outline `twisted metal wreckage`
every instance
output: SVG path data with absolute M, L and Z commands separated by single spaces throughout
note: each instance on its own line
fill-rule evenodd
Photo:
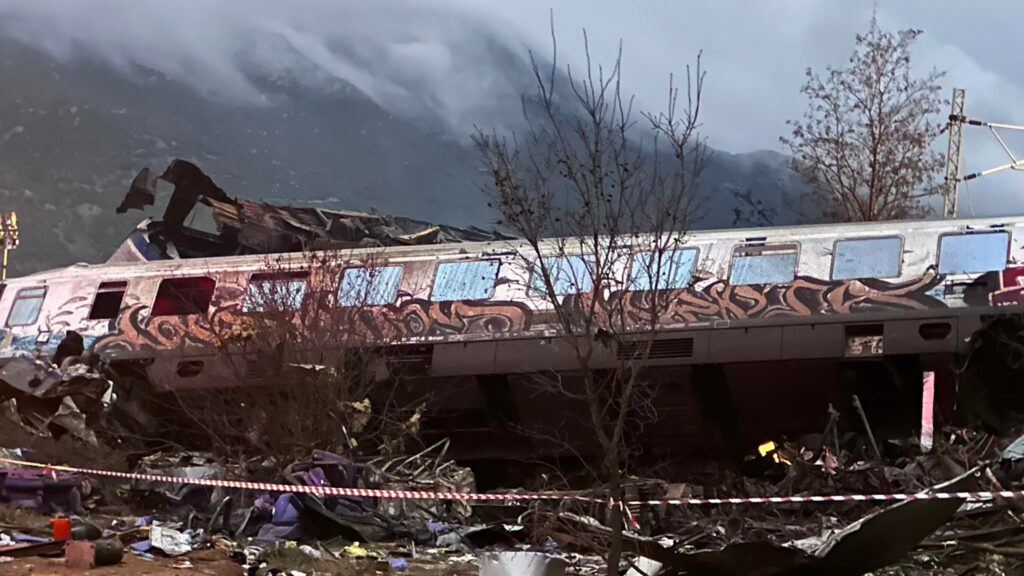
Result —
M 109 385 L 133 374 L 131 385 L 161 391 L 258 384 L 256 366 L 219 345 L 218 335 L 246 322 L 248 293 L 259 283 L 282 283 L 299 291 L 297 306 L 327 293 L 329 304 L 316 310 L 330 322 L 344 322 L 346 345 L 388 351 L 382 363 L 402 362 L 403 377 L 425 387 L 446 390 L 446 400 L 424 424 L 453 439 L 453 450 L 484 456 L 549 453 L 557 448 L 534 438 L 502 443 L 509 429 L 560 428 L 585 440 L 586 430 L 572 430 L 562 412 L 573 409 L 564 400 L 540 396 L 527 384 L 532 373 L 555 372 L 571 386 L 575 367 L 571 352 L 558 341 L 559 327 L 549 303 L 530 290 L 529 274 L 515 258 L 522 247 L 515 238 L 477 228 L 458 228 L 375 214 L 272 205 L 230 197 L 195 165 L 176 159 L 160 176 L 144 168 L 134 180 L 117 212 L 155 205 L 158 179 L 175 186 L 160 221 L 143 221 L 104 264 L 71 266 L 8 281 L 0 297 L 0 315 L 6 318 L 0 339 L 0 394 L 14 398 L 20 417 L 38 429 L 57 426 L 87 439 L 89 418 L 133 391 Z M 643 430 L 651 449 L 702 449 L 718 436 L 749 444 L 770 435 L 821 429 L 829 406 L 858 391 L 873 420 L 907 426 L 920 414 L 921 371 L 935 371 L 941 419 L 952 420 L 957 369 L 964 355 L 1004 357 L 1013 337 L 994 338 L 995 345 L 981 346 L 974 336 L 986 324 L 1011 322 L 1024 306 L 1024 218 L 1002 218 L 690 232 L 671 256 L 684 272 L 655 296 L 668 302 L 646 365 L 651 381 L 663 383 L 656 399 L 661 419 Z M 988 376 L 992 362 L 969 362 L 959 391 L 971 416 L 998 430 L 1017 420 L 1013 389 Z M 565 294 L 565 304 L 622 310 L 639 319 L 652 293 L 625 281 L 622 289 L 600 294 Z M 373 301 L 357 307 L 347 304 L 346 288 L 366 283 L 370 264 L 382 274 L 373 286 Z M 628 339 L 596 355 L 595 368 L 609 368 L 631 356 Z M 319 278 L 308 270 L 308 254 L 322 254 L 336 265 L 337 276 Z M 215 226 L 207 230 L 189 226 L 204 210 Z M 583 256 L 553 252 L 569 266 Z
M 525 385 L 533 372 L 558 372 L 571 382 L 573 365 L 544 304 L 510 260 L 518 241 L 498 233 L 364 213 L 280 207 L 230 197 L 195 166 L 179 159 L 158 177 L 144 168 L 133 182 L 118 212 L 156 204 L 158 179 L 175 185 L 161 221 L 144 221 L 103 265 L 74 266 L 11 280 L 0 293 L 0 317 L 6 318 L 0 341 L 0 399 L 9 415 L 36 434 L 69 435 L 96 444 L 99 423 L 112 412 L 141 427 L 151 420 L 136 403 L 138 385 L 162 391 L 261 384 L 255 373 L 225 369 L 217 334 L 245 321 L 247 292 L 262 274 L 279 272 L 282 261 L 304 297 L 327 292 L 335 297 L 325 315 L 343 315 L 354 345 L 401 350 L 384 358 L 404 363 L 403 377 L 419 386 L 450 390 L 428 433 L 452 439 L 440 456 L 433 456 L 440 444 L 411 458 L 369 465 L 318 451 L 278 475 L 295 486 L 377 487 L 473 493 L 477 481 L 470 470 L 441 460 L 447 456 L 494 457 L 554 454 L 557 447 L 535 438 L 498 441 L 511 428 L 543 427 L 569 408 Z M 648 377 L 663 384 L 656 399 L 661 420 L 643 430 L 650 450 L 701 450 L 712 442 L 747 441 L 821 430 L 831 404 L 858 393 L 878 434 L 889 424 L 905 425 L 920 413 L 921 371 L 937 373 L 940 423 L 965 415 L 953 413 L 954 369 L 966 357 L 958 408 L 998 431 L 1019 422 L 1019 399 L 1001 361 L 1022 344 L 1017 316 L 1024 305 L 1024 218 L 696 232 L 688 235 L 678 260 L 689 266 L 687 277 L 656 295 L 669 303 L 647 365 Z M 205 527 L 176 531 L 163 525 L 131 546 L 138 553 L 180 554 L 205 534 L 227 533 L 262 544 L 338 537 L 367 543 L 397 539 L 476 552 L 497 542 L 521 546 L 529 537 L 567 548 L 609 537 L 601 522 L 575 511 L 509 507 L 518 515 L 472 527 L 479 512 L 460 502 L 355 499 L 299 493 L 263 494 L 233 514 L 230 494 L 134 481 L 131 490 L 177 503 L 217 504 Z M 965 531 L 937 531 L 962 509 L 963 498 L 900 502 L 847 525 L 787 527 L 772 541 L 741 542 L 724 519 L 721 530 L 702 531 L 700 552 L 684 551 L 679 527 L 700 527 L 700 512 L 636 505 L 632 516 L 677 533 L 671 544 L 630 531 L 625 550 L 677 573 L 764 574 L 860 573 L 898 561 L 925 538 L 959 538 Z M 757 460 L 786 480 L 751 492 L 744 478 L 722 493 L 788 494 L 842 490 L 841 482 L 885 477 L 888 488 L 912 493 L 1017 486 L 1024 471 L 1019 440 L 995 460 L 967 469 L 979 459 L 966 454 L 950 467 L 948 454 L 904 448 L 905 467 L 857 462 L 854 454 L 824 448 L 835 431 L 833 414 L 817 449 Z M 0 473 L 0 500 L 41 510 L 81 512 L 88 480 L 76 474 L 13 469 Z M 202 478 L 244 476 L 197 454 L 146 457 L 138 470 L 172 476 Z M 369 260 L 388 273 L 378 299 L 345 315 L 345 274 L 367 268 Z M 640 315 L 650 292 L 628 288 L 606 294 L 566 294 L 566 304 L 610 306 Z M 629 499 L 673 498 L 700 487 L 641 481 L 625 486 Z M 311 250 L 342 259 L 332 279 L 298 274 Z M 629 358 L 629 350 L 611 349 L 596 361 L 605 368 Z M 200 209 L 208 210 L 214 229 L 186 227 Z M 979 441 L 968 435 L 945 445 L 972 452 Z M 797 524 L 808 515 L 783 505 L 774 511 Z M 941 467 L 952 480 L 937 485 L 927 470 Z M 1000 504 L 977 505 L 987 514 L 997 512 Z

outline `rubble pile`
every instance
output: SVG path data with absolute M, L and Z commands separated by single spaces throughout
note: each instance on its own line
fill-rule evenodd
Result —
M 24 433 L 0 454 L 0 511 L 29 510 L 37 516 L 0 522 L 0 562 L 38 561 L 48 557 L 80 570 L 111 564 L 137 570 L 140 561 L 178 570 L 216 562 L 236 574 L 409 573 L 444 565 L 450 574 L 604 574 L 604 555 L 615 540 L 610 524 L 609 489 L 600 487 L 566 493 L 564 498 L 485 501 L 355 497 L 317 494 L 318 487 L 471 494 L 479 491 L 472 471 L 447 458 L 448 442 L 443 440 L 417 453 L 389 459 L 363 459 L 318 449 L 282 468 L 269 458 L 228 461 L 211 453 L 165 450 L 125 457 L 144 478 L 102 479 L 70 470 L 23 467 L 11 462 L 67 462 L 42 448 L 63 441 L 99 453 L 125 449 L 109 431 L 118 396 L 110 372 L 69 331 L 52 357 L 23 352 L 1 369 L 3 420 Z M 869 431 L 839 435 L 834 417 L 823 434 L 766 442 L 752 450 L 742 465 L 717 461 L 671 474 L 669 479 L 628 478 L 622 487 L 626 525 L 620 574 L 706 574 L 723 575 L 1014 573 L 1024 568 L 1024 500 L 972 501 L 960 498 L 810 503 L 785 498 L 808 496 L 1016 490 L 1024 487 L 1024 436 L 1010 444 L 988 433 L 949 428 L 927 439 L 879 440 Z M 294 492 L 164 482 L 159 477 L 244 480 L 304 487 Z M 688 504 L 679 499 L 776 498 L 769 503 Z
M 444 566 L 448 574 L 604 574 L 603 556 L 612 541 L 607 492 L 598 488 L 560 499 L 477 503 L 338 496 L 160 483 L 148 480 L 116 481 L 116 502 L 97 489 L 97 483 L 113 482 L 55 470 L 9 466 L 0 471 L 0 561 L 11 563 L 48 560 L 81 567 L 109 562 L 138 570 L 139 562 L 176 569 L 203 569 L 217 562 L 239 574 L 431 573 L 429 569 Z M 781 501 L 769 504 L 678 505 L 660 501 L 693 498 L 728 498 L 1019 490 L 1024 478 L 1024 437 L 1009 444 L 988 434 L 949 428 L 936 436 L 935 447 L 923 453 L 915 441 L 882 443 L 883 460 L 863 458 L 863 439 L 850 437 L 843 440 L 766 443 L 752 453 L 739 471 L 713 462 L 678 482 L 629 477 L 623 488 L 627 502 L 621 574 L 797 575 L 804 574 L 1013 574 L 1024 566 L 1024 502 L 1015 499 L 975 501 L 958 498 L 816 503 Z M 356 461 L 342 455 L 319 450 L 277 472 L 258 463 L 226 464 L 202 453 L 160 453 L 138 460 L 138 474 L 210 479 L 239 478 L 309 487 L 334 487 L 475 493 L 473 472 L 445 458 L 447 443 L 441 442 L 419 453 L 389 460 Z M 55 538 L 62 518 L 69 519 L 71 546 Z M 3 452 L 8 460 L 33 460 L 32 450 L 18 449 Z M 34 511 L 28 517 L 5 518 L 17 508 Z
M 70 435 L 94 447 L 99 442 L 95 430 L 116 399 L 114 388 L 103 362 L 91 351 L 86 350 L 81 335 L 74 331 L 67 331 L 51 358 L 38 352 L 16 351 L 13 358 L 0 369 L 0 409 L 9 420 L 14 420 L 36 435 L 58 438 L 65 435 Z

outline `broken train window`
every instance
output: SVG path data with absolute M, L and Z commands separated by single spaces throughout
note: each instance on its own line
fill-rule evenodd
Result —
M 372 306 L 380 306 L 392 303 L 396 299 L 403 270 L 401 266 L 384 266 L 382 267 L 355 267 L 344 269 L 339 287 L 337 298 L 340 306 L 347 307 Z
M 127 285 L 127 281 L 112 281 L 101 283 L 98 288 L 88 317 L 90 320 L 105 319 L 113 319 L 118 315 L 123 301 Z
M 798 258 L 798 249 L 796 244 L 786 244 L 770 246 L 739 246 L 734 251 L 729 274 L 729 283 L 733 285 L 749 285 L 782 284 L 790 283 L 795 278 Z
M 47 289 L 44 285 L 35 287 L 25 288 L 18 291 L 15 296 L 7 320 L 6 325 L 10 327 L 25 326 L 35 324 L 39 317 Z
M 481 260 L 480 261 L 444 262 L 438 265 L 435 277 L 431 299 L 435 301 L 482 300 L 491 298 L 494 292 L 495 284 L 499 267 L 499 260 Z
M 299 310 L 307 291 L 309 271 L 292 271 L 290 272 L 260 273 L 252 274 L 243 296 L 242 312 L 274 312 Z
M 215 279 L 208 277 L 189 277 L 187 278 L 169 278 L 161 281 L 152 308 L 152 316 L 190 315 L 206 313 L 212 300 L 215 284 Z

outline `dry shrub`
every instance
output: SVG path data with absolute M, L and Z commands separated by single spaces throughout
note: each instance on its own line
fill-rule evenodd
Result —
M 352 254 L 306 253 L 299 261 L 269 260 L 258 281 L 252 280 L 243 289 L 241 309 L 226 322 L 213 322 L 214 331 L 232 372 L 242 386 L 217 390 L 180 392 L 170 395 L 185 417 L 177 422 L 178 441 L 207 447 L 219 455 L 243 460 L 255 456 L 291 461 L 315 449 L 368 454 L 400 454 L 416 439 L 428 398 L 415 392 L 391 366 L 386 347 L 363 329 L 358 315 L 369 311 L 376 283 L 374 260 L 363 255 L 355 265 L 365 269 L 368 280 L 355 288 L 362 291 L 354 305 L 349 292 L 345 305 L 338 301 L 338 285 L 344 269 L 353 266 Z

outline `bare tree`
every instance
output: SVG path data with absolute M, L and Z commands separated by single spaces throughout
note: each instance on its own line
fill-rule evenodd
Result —
M 526 293 L 550 320 L 551 326 L 574 360 L 572 374 L 536 375 L 538 381 L 586 406 L 586 423 L 593 432 L 602 455 L 595 470 L 607 484 L 611 501 L 620 503 L 624 476 L 629 467 L 631 435 L 654 416 L 654 383 L 646 378 L 643 369 L 672 300 L 689 282 L 695 262 L 687 259 L 695 253 L 681 249 L 686 229 L 696 206 L 697 182 L 709 152 L 697 130 L 704 74 L 698 55 L 696 69 L 686 68 L 687 80 L 682 110 L 677 106 L 679 91 L 670 77 L 667 110 L 660 114 L 635 114 L 633 97 L 624 95 L 621 84 L 621 49 L 610 70 L 592 63 L 585 31 L 586 67 L 580 72 L 558 65 L 555 34 L 550 67 L 531 56 L 537 91 L 523 98 L 525 129 L 522 139 L 479 131 L 474 139 L 490 177 L 489 191 L 501 216 L 501 223 L 523 238 L 515 251 Z M 613 540 L 607 551 L 608 574 L 618 574 L 622 547 L 623 509 L 614 505 L 608 515 Z
M 925 216 L 931 209 L 921 200 L 939 191 L 936 177 L 942 166 L 943 156 L 930 145 L 941 132 L 942 124 L 933 118 L 943 105 L 938 82 L 945 74 L 934 69 L 920 78 L 912 74 L 910 47 L 923 31 L 910 29 L 894 33 L 881 30 L 873 17 L 868 33 L 856 35 L 855 51 L 845 68 L 827 68 L 824 79 L 809 68 L 806 82 L 800 91 L 810 100 L 803 119 L 786 122 L 792 129 L 792 136 L 779 139 L 791 150 L 793 168 L 804 177 L 811 189 L 813 204 L 825 219 L 844 221 L 875 221 Z
M 372 314 L 375 297 L 382 279 L 376 257 L 326 252 L 308 252 L 298 256 L 268 256 L 260 271 L 221 293 L 229 295 L 224 302 L 215 302 L 210 318 L 211 339 L 220 350 L 227 377 L 239 386 L 215 390 L 174 392 L 173 400 L 185 417 L 179 424 L 182 435 L 194 437 L 224 456 L 238 461 L 255 454 L 288 462 L 316 448 L 358 455 L 391 455 L 404 453 L 409 442 L 415 442 L 427 398 L 404 387 L 400 372 L 391 369 L 388 353 L 360 320 L 361 315 Z

